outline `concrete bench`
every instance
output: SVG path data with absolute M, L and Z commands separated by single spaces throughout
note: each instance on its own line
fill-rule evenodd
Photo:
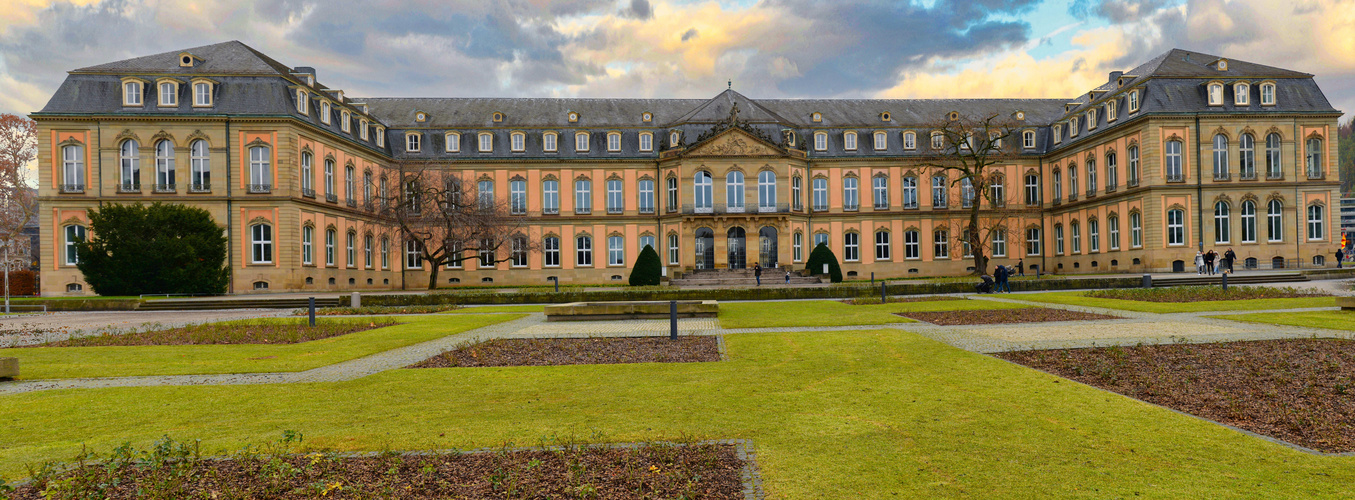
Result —
M 19 362 L 18 358 L 0 358 L 0 379 L 11 378 L 17 378 L 19 375 Z
M 1336 304 L 1344 311 L 1348 311 L 1355 310 L 1355 297 L 1336 297 Z

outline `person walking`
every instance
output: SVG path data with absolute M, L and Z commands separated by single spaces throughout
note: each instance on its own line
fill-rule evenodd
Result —
M 1197 253 L 1194 260 L 1195 267 L 1197 268 L 1197 275 L 1203 275 L 1204 271 L 1204 267 L 1205 263 L 1203 253 L 1197 250 Z
M 789 284 L 791 276 L 791 273 L 788 269 L 785 274 L 785 284 Z
M 1024 272 L 1025 268 L 1023 259 L 1019 259 L 1016 268 L 1018 275 L 1024 277 Z
M 1344 256 L 1343 249 L 1339 248 L 1335 251 L 1335 256 L 1338 268 L 1342 268 L 1342 264 Z
M 999 265 L 995 266 L 994 275 L 996 282 L 996 287 L 995 292 L 1000 293 L 1005 289 L 1010 294 L 1010 288 L 1008 282 L 1010 271 L 1004 266 Z
M 1214 275 L 1214 261 L 1217 255 L 1212 249 L 1204 254 L 1204 259 L 1205 275 Z
M 1235 273 L 1234 265 L 1237 257 L 1231 246 L 1226 251 L 1224 255 L 1224 260 L 1226 264 L 1227 269 L 1229 274 Z
M 758 286 L 760 286 L 760 281 L 762 270 L 759 263 L 755 263 L 754 270 L 754 275 Z

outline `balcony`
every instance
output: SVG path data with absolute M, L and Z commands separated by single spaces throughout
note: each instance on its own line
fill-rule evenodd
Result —
M 1106 187 L 1104 192 L 1107 194 L 1113 193 L 1117 191 L 1118 189 L 1117 185 L 1112 184 L 1107 186 Z
M 797 212 L 801 212 L 804 211 L 804 207 L 802 203 L 797 201 L 793 205 L 793 210 Z
M 1257 177 L 1254 169 L 1243 169 L 1239 174 L 1239 179 L 1245 181 L 1256 180 Z
M 140 183 L 131 183 L 125 182 L 119 185 L 118 190 L 121 193 L 140 193 L 142 188 Z
M 574 212 L 575 215 L 591 215 L 591 207 L 575 207 Z
M 251 194 L 266 194 L 271 192 L 271 184 L 247 184 L 247 192 Z
M 624 207 L 607 206 L 606 213 L 610 215 L 616 215 L 624 213 Z
M 767 213 L 787 213 L 791 210 L 789 204 L 779 204 L 775 206 L 760 206 L 754 211 L 750 211 L 746 206 L 734 207 L 729 207 L 725 204 L 715 204 L 709 207 L 700 207 L 690 204 L 684 204 L 682 210 L 683 215 L 714 215 L 733 214 L 756 213 L 764 214 Z M 823 209 L 818 211 L 826 211 L 828 207 L 823 207 Z
M 1271 171 L 1267 172 L 1266 179 L 1269 180 L 1282 180 L 1284 177 L 1282 171 Z
M 886 203 L 882 204 L 875 204 L 872 206 L 873 210 L 878 211 L 886 211 L 890 209 L 889 205 Z
M 789 204 L 784 204 L 768 205 L 759 205 L 758 209 L 758 213 L 789 213 Z
M 211 186 L 210 182 L 200 182 L 198 183 L 193 183 L 188 186 L 188 191 L 191 193 L 207 193 L 211 191 Z
M 311 188 L 304 188 L 304 186 L 301 190 L 302 196 L 308 198 L 312 198 L 312 199 L 316 197 L 316 192 Z
M 68 183 L 66 184 L 59 184 L 59 193 L 84 193 L 85 185 L 81 183 Z
M 1306 171 L 1307 179 L 1312 180 L 1319 180 L 1324 178 L 1323 172 L 1319 171 L 1308 170 Z
M 654 214 L 656 209 L 652 206 L 643 206 L 639 207 L 639 214 Z
M 826 205 L 815 204 L 812 208 L 813 213 L 814 212 L 825 212 L 829 210 L 828 206 Z
M 1137 178 L 1131 177 L 1127 182 L 1127 187 L 1130 188 L 1138 187 L 1139 183 L 1139 179 Z
M 336 194 L 328 193 L 325 196 L 325 200 L 330 203 L 336 203 L 338 202 L 338 198 Z
M 172 193 L 176 191 L 176 187 L 175 183 L 155 183 L 153 190 L 156 193 Z

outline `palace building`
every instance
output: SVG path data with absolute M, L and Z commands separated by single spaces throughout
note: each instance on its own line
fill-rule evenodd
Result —
M 74 239 L 89 236 L 86 211 L 108 203 L 180 202 L 208 209 L 228 234 L 232 292 L 426 288 L 430 270 L 395 229 L 377 216 L 376 200 L 398 188 L 409 165 L 453 171 L 530 221 L 521 237 L 540 244 L 508 261 L 488 264 L 472 260 L 438 272 L 440 284 L 606 283 L 622 280 L 645 244 L 658 251 L 670 276 L 697 270 L 762 266 L 800 270 L 814 244 L 827 242 L 849 276 L 905 277 L 964 274 L 973 264 L 957 234 L 968 220 L 968 203 L 989 203 L 1003 222 L 986 245 L 996 263 L 1024 265 L 1055 273 L 1158 272 L 1192 268 L 1196 250 L 1234 248 L 1239 269 L 1326 266 L 1339 241 L 1335 132 L 1339 115 L 1312 79 L 1314 75 L 1177 49 L 1130 70 L 1112 72 L 1105 83 L 1079 96 L 1062 99 L 755 99 L 727 89 L 708 99 L 459 98 L 359 98 L 321 84 L 313 67 L 290 67 L 235 41 L 72 70 L 45 108 L 31 115 L 39 125 L 43 295 L 91 294 L 75 264 Z M 950 172 L 927 166 L 945 160 L 936 125 L 959 116 L 1000 116 L 1014 128 L 990 183 L 998 203 L 983 202 Z

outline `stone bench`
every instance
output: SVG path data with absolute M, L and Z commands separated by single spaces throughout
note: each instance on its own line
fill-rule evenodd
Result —
M 19 375 L 19 362 L 18 358 L 0 358 L 0 379 L 11 378 L 17 378 Z
M 1355 310 L 1355 297 L 1339 296 L 1341 297 L 1336 297 L 1336 304 L 1344 311 L 1350 311 Z
M 545 306 L 546 321 L 592 321 L 638 319 L 666 319 L 670 317 L 670 301 L 636 301 L 622 302 L 580 302 Z M 686 300 L 677 302 L 677 317 L 682 318 L 715 318 L 718 313 L 718 302 L 713 300 Z

